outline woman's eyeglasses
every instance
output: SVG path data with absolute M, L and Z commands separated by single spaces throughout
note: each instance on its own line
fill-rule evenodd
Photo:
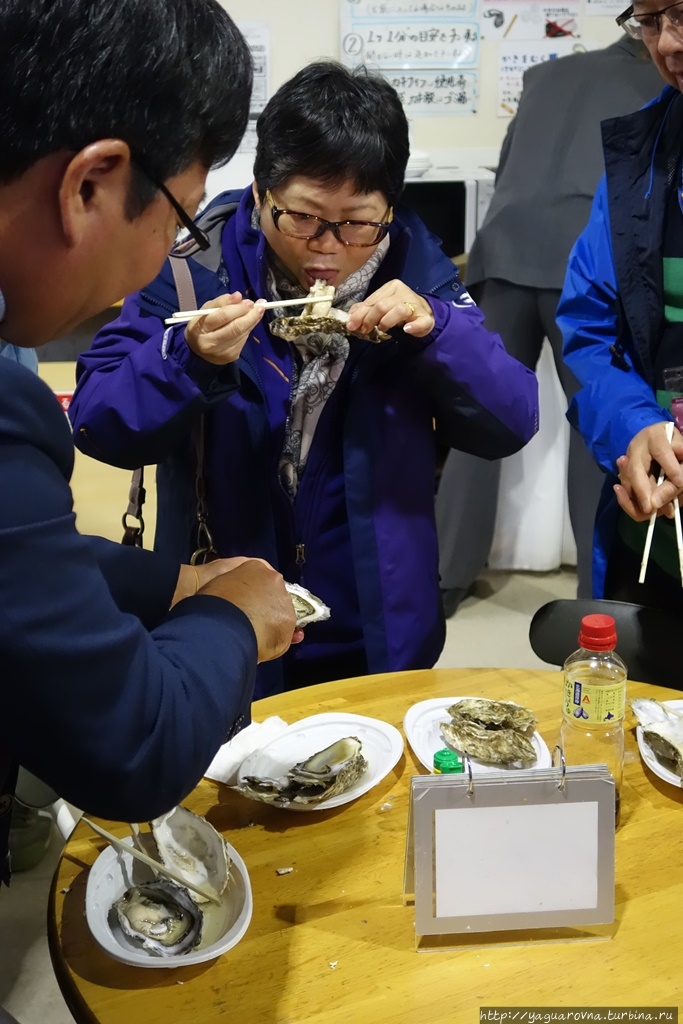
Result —
M 683 2 L 679 2 L 656 11 L 640 14 L 634 14 L 634 9 L 632 5 L 616 18 L 617 25 L 621 27 L 632 37 L 638 39 L 656 38 L 661 34 L 662 24 L 662 17 L 666 18 L 673 27 L 680 28 L 683 24 Z
M 318 238 L 330 230 L 338 241 L 347 246 L 363 247 L 377 245 L 386 235 L 393 217 L 392 206 L 388 207 L 384 220 L 380 222 L 353 220 L 331 222 L 323 218 L 301 212 L 278 208 L 269 190 L 267 190 L 265 197 L 270 206 L 273 222 L 276 229 L 285 235 L 308 240 Z
M 210 240 L 206 232 L 201 229 L 163 183 L 153 176 L 149 172 L 139 159 L 135 158 L 135 163 L 150 181 L 166 198 L 175 212 L 180 224 L 188 233 L 177 240 L 171 249 L 170 255 L 179 258 L 187 258 L 195 254 L 199 251 L 207 251 L 210 247 Z

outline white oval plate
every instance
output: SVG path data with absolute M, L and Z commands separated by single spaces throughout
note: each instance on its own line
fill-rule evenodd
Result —
M 471 698 L 459 697 L 441 697 L 421 701 L 411 706 L 405 715 L 403 724 L 407 739 L 414 753 L 423 766 L 429 771 L 433 772 L 433 757 L 436 751 L 448 746 L 441 733 L 438 723 L 448 720 L 447 708 L 461 700 Z M 497 765 L 482 762 L 472 758 L 473 772 L 482 773 L 503 770 L 522 770 L 551 767 L 552 761 L 548 747 L 538 732 L 534 732 L 531 741 L 537 753 L 537 761 L 528 764 L 519 762 L 507 765 Z
M 202 904 L 204 919 L 202 940 L 198 947 L 184 954 L 161 957 L 147 951 L 122 931 L 112 905 L 130 886 L 149 881 L 152 876 L 151 869 L 132 857 L 109 846 L 100 854 L 90 870 L 86 890 L 86 917 L 91 933 L 101 948 L 115 960 L 131 965 L 148 968 L 173 968 L 192 965 L 212 960 L 236 945 L 246 932 L 252 916 L 253 904 L 249 877 L 245 863 L 234 848 L 226 841 L 226 846 L 231 862 L 231 878 L 220 906 Z M 122 840 L 132 846 L 132 836 Z
M 389 773 L 399 760 L 403 751 L 403 738 L 397 729 L 384 721 L 349 713 L 336 713 L 330 712 L 311 716 L 293 724 L 263 747 L 251 753 L 242 763 L 238 772 L 238 784 L 245 776 L 252 775 L 270 778 L 285 776 L 291 767 L 345 737 L 355 736 L 362 742 L 362 753 L 368 762 L 368 767 L 364 774 L 346 791 L 316 804 L 273 804 L 272 806 L 295 811 L 329 810 L 355 800 L 375 786 Z
M 661 764 L 652 751 L 648 743 L 644 740 L 642 726 L 638 725 L 636 729 L 637 740 L 639 751 L 643 760 L 654 774 L 655 774 L 664 781 L 673 785 L 679 788 L 683 788 L 683 780 Z M 683 699 L 675 699 L 661 702 L 664 706 L 670 707 L 675 710 L 683 711 Z

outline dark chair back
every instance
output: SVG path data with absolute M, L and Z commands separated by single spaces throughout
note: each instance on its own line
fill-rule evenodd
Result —
M 532 649 L 540 659 L 551 664 L 561 666 L 568 655 L 578 648 L 578 637 L 582 616 L 594 613 L 610 614 L 615 620 L 618 639 L 616 649 L 626 664 L 629 678 L 638 681 L 683 690 L 683 621 L 672 612 L 654 609 L 636 604 L 604 600 L 575 599 L 551 601 L 537 610 L 530 624 L 529 638 Z

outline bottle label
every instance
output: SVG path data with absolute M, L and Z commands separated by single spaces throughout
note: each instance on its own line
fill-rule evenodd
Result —
M 569 674 L 565 678 L 563 708 L 564 716 L 572 717 L 586 724 L 606 724 L 623 721 L 625 715 L 626 681 L 608 685 L 596 685 L 586 682 L 572 679 Z

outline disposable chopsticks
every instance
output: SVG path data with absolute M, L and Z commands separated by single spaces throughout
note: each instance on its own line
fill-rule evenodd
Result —
M 683 531 L 681 525 L 680 507 L 678 497 L 673 499 L 675 527 L 681 582 L 683 586 Z M 650 517 L 640 570 L 639 583 L 644 583 L 651 546 L 654 529 L 657 517 L 657 510 L 654 510 Z M 666 426 L 667 441 L 671 444 L 673 437 L 674 425 L 673 421 L 669 421 Z M 665 472 L 661 471 L 658 479 L 657 486 L 661 485 L 665 478 Z
M 181 874 L 154 859 L 136 847 L 129 845 L 83 816 L 81 820 L 86 824 L 96 833 L 106 840 L 115 848 L 130 855 L 146 864 L 160 874 L 167 876 L 180 885 L 190 889 L 207 900 L 219 905 L 221 901 L 217 895 L 198 885 L 189 881 Z
M 268 309 L 291 306 L 299 306 L 322 302 L 331 302 L 333 297 L 329 295 L 326 296 L 314 297 L 307 296 L 295 299 L 279 300 L 259 303 L 260 307 L 264 309 Z M 186 322 L 197 316 L 207 315 L 224 310 L 227 307 L 213 307 L 201 309 L 185 311 L 179 311 L 175 313 L 170 317 L 164 320 L 165 325 Z

